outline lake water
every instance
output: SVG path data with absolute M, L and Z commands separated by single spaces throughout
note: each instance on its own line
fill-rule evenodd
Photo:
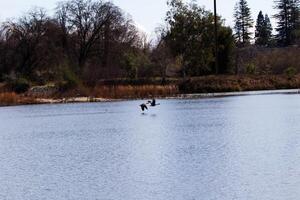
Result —
M 21 106 L 0 108 L 0 200 L 153 200 L 230 200 L 234 199 L 261 200 L 298 200 L 300 196 L 300 95 L 278 95 L 244 96 L 190 100 L 160 100 L 161 105 L 148 111 L 143 116 L 137 106 L 143 101 L 130 101 L 105 103 Z

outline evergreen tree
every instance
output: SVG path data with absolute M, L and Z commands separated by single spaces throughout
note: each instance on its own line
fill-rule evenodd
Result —
M 255 34 L 255 43 L 256 45 L 265 46 L 269 46 L 271 41 L 272 35 L 272 26 L 269 18 L 268 15 L 263 15 L 262 11 L 260 11 L 257 18 Z
M 292 27 L 292 37 L 293 43 L 300 39 L 300 0 L 293 0 L 292 3 L 291 17 Z
M 266 13 L 264 21 L 265 33 L 265 37 L 266 45 L 268 45 L 268 47 L 271 43 L 272 39 L 272 34 L 273 28 L 269 17 Z
M 297 36 L 296 35 L 297 29 L 299 29 L 299 0 L 275 0 L 275 4 L 276 2 L 275 8 L 279 10 L 279 12 L 274 16 L 278 19 L 276 31 L 278 32 L 277 36 L 277 40 L 279 44 L 285 46 L 293 44 L 295 41 Z
M 262 11 L 260 11 L 257 18 L 256 23 L 255 29 L 256 27 L 255 34 L 255 44 L 260 45 L 264 45 L 265 41 L 264 41 L 265 25 L 265 19 L 263 14 Z
M 250 31 L 250 30 L 253 26 L 253 20 L 251 17 L 251 13 L 250 9 L 246 0 L 238 0 L 240 1 L 236 3 L 234 16 L 235 20 L 235 26 L 234 26 L 236 38 L 237 38 L 238 42 L 239 43 L 243 45 L 250 43 L 251 36 L 252 34 Z

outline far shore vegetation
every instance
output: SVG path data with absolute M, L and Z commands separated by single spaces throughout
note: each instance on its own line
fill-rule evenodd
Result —
M 141 31 L 137 28 L 133 20 L 120 8 L 109 1 L 95 0 L 70 0 L 57 3 L 56 11 L 53 16 L 48 15 L 43 8 L 34 8 L 19 18 L 2 22 L 0 28 L 0 105 L 8 105 L 42 103 L 41 99 L 62 99 L 74 97 L 87 97 L 91 101 L 95 101 L 99 98 L 108 99 L 127 99 L 175 96 L 181 94 L 279 89 L 291 89 L 300 88 L 300 0 L 273 0 L 277 14 L 273 16 L 268 15 L 267 11 L 260 11 L 257 15 L 257 19 L 252 19 L 251 10 L 246 0 L 236 0 L 236 5 L 232 11 L 235 21 L 234 27 L 227 27 L 222 16 L 217 16 L 217 24 L 213 23 L 215 14 L 193 1 L 186 3 L 180 0 L 171 0 L 167 2 L 169 9 L 161 26 L 156 28 L 156 38 L 151 40 Z M 275 18 L 277 23 L 272 25 L 270 18 Z M 217 37 L 214 38 L 215 24 L 217 28 Z

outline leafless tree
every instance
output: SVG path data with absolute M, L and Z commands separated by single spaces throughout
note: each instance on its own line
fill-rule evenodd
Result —
M 96 42 L 100 38 L 102 30 L 105 30 L 105 26 L 110 20 L 114 15 L 114 8 L 112 4 L 107 2 L 99 1 L 95 2 L 90 0 L 72 0 L 67 2 L 59 4 L 57 8 L 57 18 L 59 22 L 64 34 L 68 33 L 71 37 L 71 41 L 75 46 L 75 51 L 77 59 L 78 64 L 81 70 L 85 65 L 88 58 L 91 53 L 92 49 Z
M 49 19 L 47 18 L 46 13 L 43 9 L 36 8 L 31 11 L 26 15 L 20 18 L 17 22 L 11 21 L 6 22 L 5 25 L 6 39 L 11 48 L 14 49 L 16 56 L 17 56 L 15 60 L 18 64 L 16 67 L 16 70 L 22 73 L 26 74 L 30 74 L 40 58 L 37 56 L 36 52 L 38 51 L 38 47 L 42 39 L 46 32 L 46 24 Z

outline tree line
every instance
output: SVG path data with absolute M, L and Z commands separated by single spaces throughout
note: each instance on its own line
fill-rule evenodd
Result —
M 254 37 L 256 45 L 265 46 L 287 46 L 295 44 L 299 42 L 300 34 L 299 30 L 300 30 L 299 5 L 300 5 L 299 0 L 274 0 L 274 8 L 279 12 L 273 17 L 277 19 L 276 35 L 272 35 L 272 31 L 273 29 L 268 14 L 263 15 L 262 11 L 259 12 L 257 17 L 255 29 L 255 35 Z M 253 28 L 254 21 L 251 16 L 251 10 L 246 0 L 240 0 L 236 4 L 234 11 L 235 24 L 234 28 L 235 32 L 235 36 L 239 45 L 249 45 L 251 41 L 253 33 L 250 28 Z
M 261 11 L 258 15 L 254 31 L 254 21 L 251 17 L 251 11 L 246 0 L 239 0 L 234 8 L 235 28 L 226 26 L 223 18 L 218 15 L 218 38 L 213 38 L 214 24 L 214 16 L 212 12 L 198 5 L 193 1 L 186 3 L 180 0 L 168 0 L 169 9 L 165 18 L 165 25 L 157 29 L 157 42 L 149 42 L 147 37 L 136 27 L 132 19 L 120 8 L 110 2 L 102 0 L 69 0 L 57 4 L 54 16 L 49 16 L 43 8 L 35 8 L 16 20 L 10 20 L 3 23 L 0 28 L 0 81 L 12 81 L 20 79 L 39 84 L 44 84 L 50 82 L 62 82 L 72 86 L 80 81 L 90 84 L 94 84 L 100 79 L 154 77 L 178 76 L 182 77 L 215 74 L 215 65 L 217 61 L 220 67 L 218 73 L 223 74 L 236 73 L 236 57 L 239 53 L 239 48 L 254 45 L 266 47 L 283 47 L 299 43 L 300 34 L 299 5 L 299 0 L 275 0 L 274 5 L 278 12 L 274 17 L 277 19 L 276 35 L 272 35 L 273 31 L 269 16 Z M 215 39 L 218 40 L 218 53 L 214 49 Z

